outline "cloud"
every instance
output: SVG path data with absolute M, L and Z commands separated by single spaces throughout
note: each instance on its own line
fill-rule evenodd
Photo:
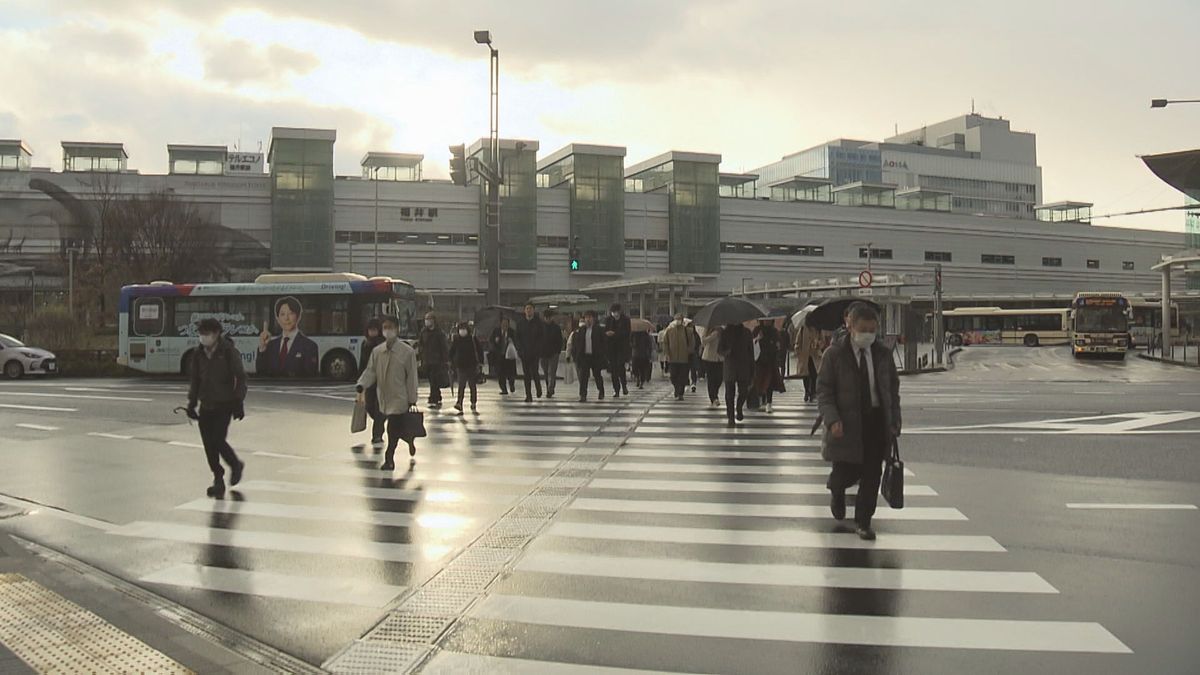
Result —
M 204 71 L 206 76 L 236 87 L 248 83 L 276 86 L 291 75 L 302 75 L 310 72 L 321 64 L 315 55 L 279 44 L 272 44 L 262 47 L 243 39 L 202 38 L 201 47 L 204 54 Z

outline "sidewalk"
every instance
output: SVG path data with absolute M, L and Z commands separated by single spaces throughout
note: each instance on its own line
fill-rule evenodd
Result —
M 1138 357 L 1145 360 L 1168 364 L 1194 368 L 1200 368 L 1200 362 L 1193 360 L 1184 361 L 1180 359 L 1170 359 L 1157 356 L 1153 356 L 1142 353 L 1137 353 Z
M 55 561 L 33 554 L 6 533 L 0 533 L 0 673 L 72 672 L 130 672 L 259 674 L 272 671 L 222 646 L 202 638 L 160 616 L 158 612 L 117 589 Z

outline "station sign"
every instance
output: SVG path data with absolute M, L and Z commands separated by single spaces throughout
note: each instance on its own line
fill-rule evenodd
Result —
M 264 165 L 263 153 L 259 152 L 255 153 L 243 152 L 229 152 L 227 155 L 225 169 L 225 175 L 235 175 L 262 174 Z

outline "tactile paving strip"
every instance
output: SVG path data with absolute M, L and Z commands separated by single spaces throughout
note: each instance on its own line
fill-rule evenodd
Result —
M 329 665 L 329 672 L 346 675 L 377 675 L 397 673 L 405 673 L 429 651 L 428 646 L 412 644 L 358 641 L 353 644 L 337 658 L 335 662 Z
M 97 615 L 85 609 L 21 574 L 0 574 L 0 642 L 38 672 L 141 673 L 191 673 L 188 669 L 129 634 L 120 630 Z

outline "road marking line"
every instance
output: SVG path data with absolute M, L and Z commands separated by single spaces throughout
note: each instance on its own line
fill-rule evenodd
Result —
M 61 427 L 41 425 L 28 423 L 18 423 L 14 426 L 21 428 L 47 432 L 56 431 Z
M 223 500 L 198 499 L 175 507 L 179 510 L 271 517 L 305 520 L 325 520 L 337 522 L 353 522 L 396 527 L 416 527 L 426 529 L 462 530 L 476 522 L 475 518 L 447 513 L 423 513 L 419 515 L 383 511 L 348 509 L 263 502 L 254 502 Z
M 37 411 L 56 412 L 77 412 L 78 408 L 51 407 L 47 406 L 38 406 L 14 404 L 0 404 L 0 408 Z
M 553 661 L 537 661 L 525 659 L 445 651 L 439 651 L 420 671 L 427 675 L 460 675 L 464 673 L 487 673 L 491 675 L 679 675 L 666 671 L 632 669 L 568 663 Z
M 179 441 L 167 441 L 166 444 L 174 446 L 192 448 L 198 448 L 203 449 L 204 446 L 201 444 L 197 444 Z
M 488 474 L 473 476 L 452 472 L 427 474 L 422 470 L 429 465 L 423 461 L 410 478 L 415 481 L 426 482 L 468 482 L 480 484 L 532 485 L 542 479 L 541 475 L 516 475 Z M 332 475 L 339 476 L 385 478 L 395 478 L 397 472 L 391 471 L 345 466 L 335 467 L 310 465 L 291 466 L 282 473 L 327 476 Z
M 827 475 L 831 470 L 826 466 L 780 466 L 695 464 L 651 463 L 610 461 L 604 467 L 604 471 L 630 472 L 730 474 L 798 475 Z M 915 476 L 913 472 L 906 468 L 904 472 L 906 476 Z
M 442 545 L 414 545 L 345 538 L 323 537 L 256 530 L 235 530 L 162 522 L 138 521 L 110 530 L 111 534 L 129 537 L 181 542 L 209 546 L 218 546 L 312 554 L 333 555 L 399 562 L 437 561 L 449 552 L 450 547 Z
M 570 506 L 570 510 L 664 514 L 763 517 L 792 518 L 831 518 L 828 505 L 758 504 L 690 502 L 586 498 L 577 498 Z M 937 520 L 966 521 L 967 517 L 955 508 L 941 507 L 907 507 L 901 510 L 885 508 L 876 513 L 875 518 L 889 520 Z M 848 513 L 853 513 L 853 507 L 848 507 Z
M 473 493 L 468 496 L 462 492 L 454 489 L 431 489 L 379 488 L 284 482 L 278 481 L 249 481 L 239 485 L 239 490 L 249 492 L 256 491 L 277 492 L 291 494 L 321 494 L 374 499 L 434 503 L 457 503 L 462 502 L 507 504 L 514 501 L 514 497 L 510 494 Z
M 799 529 L 761 530 L 726 529 L 628 525 L 567 521 L 557 521 L 545 533 L 551 536 L 606 540 L 618 540 L 683 544 L 777 547 L 794 548 L 870 549 L 937 552 L 1006 552 L 1005 548 L 990 536 L 962 535 L 928 535 L 879 533 L 876 542 L 865 542 L 852 532 L 837 533 L 810 531 Z
M 584 487 L 591 489 L 641 490 L 762 494 L 823 495 L 830 493 L 828 489 L 822 482 L 804 483 L 755 482 L 745 482 L 631 479 L 594 478 Z M 905 484 L 905 495 L 915 497 L 938 496 L 930 486 Z M 856 494 L 856 486 L 848 489 L 847 494 Z
M 109 530 L 117 526 L 111 523 L 61 509 L 14 497 L 0 495 L 0 503 L 28 510 L 30 515 L 45 514 L 104 531 Z
M 178 564 L 141 577 L 140 581 L 203 590 L 269 597 L 379 608 L 387 606 L 391 600 L 406 590 L 407 587 L 373 583 L 350 578 L 306 577 L 267 572 L 196 565 Z
M 30 392 L 16 392 L 0 391 L 0 395 L 54 398 L 87 399 L 138 402 L 151 402 L 155 399 L 145 398 L 100 396 L 89 395 L 73 394 L 36 393 Z
M 820 458 L 819 452 L 815 450 L 765 450 L 755 451 L 751 450 L 741 451 L 737 450 L 675 449 L 643 448 L 625 445 L 618 451 L 618 455 L 630 457 L 679 458 L 749 459 L 809 461 L 814 457 Z
M 1198 510 L 1197 506 L 1193 504 L 1175 503 L 1069 503 L 1065 506 L 1070 509 L 1119 509 L 1142 510 Z
M 1058 594 L 1057 590 L 1036 573 L 931 569 L 907 569 L 710 562 L 680 559 L 603 556 L 555 552 L 530 552 L 516 566 L 516 571 L 568 575 L 708 583 L 886 590 Z
M 88 432 L 88 436 L 100 437 L 105 438 L 119 440 L 131 440 L 135 437 L 128 435 L 116 434 L 104 432 Z
M 811 643 L 833 643 L 878 646 L 1065 652 L 1126 653 L 1133 652 L 1101 625 L 1091 622 L 1047 621 L 878 616 L 719 609 L 492 595 L 477 603 L 468 615 L 475 618 L 550 626 L 667 635 Z
M 270 457 L 277 458 L 288 459 L 307 460 L 311 458 L 305 456 L 283 453 L 278 453 L 266 451 L 254 451 L 249 453 L 258 456 Z
M 738 439 L 736 431 L 730 435 L 714 438 L 711 433 L 704 438 L 695 438 L 675 436 L 665 436 L 658 432 L 659 436 L 653 436 L 641 434 L 636 431 L 629 437 L 628 445 L 700 446 L 711 447 L 718 441 L 722 447 L 738 447 L 742 446 L 761 447 L 796 447 L 796 440 L 786 439 L 754 439 L 748 438 Z

